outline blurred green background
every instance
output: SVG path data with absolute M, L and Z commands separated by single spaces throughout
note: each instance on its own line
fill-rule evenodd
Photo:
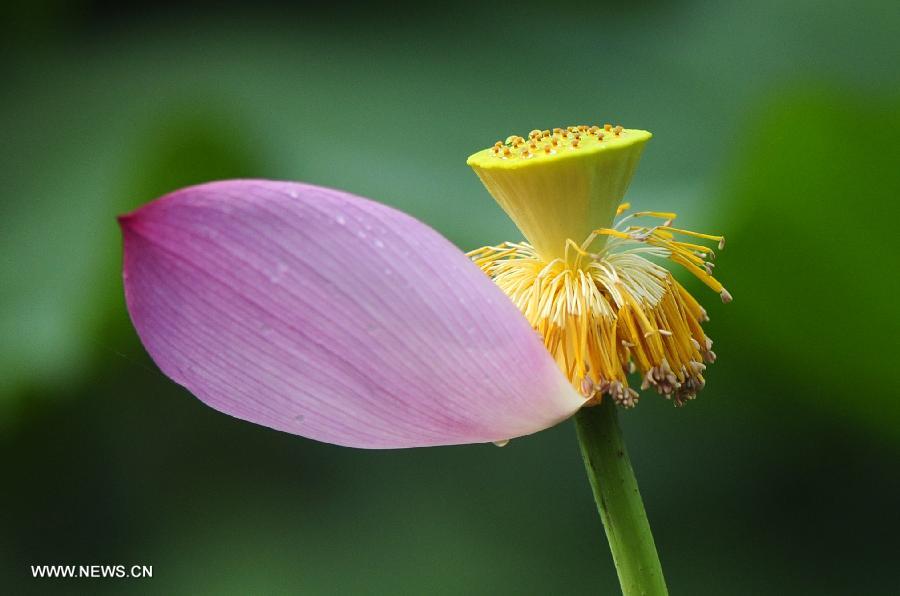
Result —
M 683 410 L 650 394 L 622 419 L 672 594 L 886 594 L 898 591 L 900 433 L 897 202 L 900 192 L 900 14 L 896 2 L 532 2 L 522 0 L 434 12 L 420 4 L 303 10 L 269 2 L 206 5 L 14 2 L 6 7 L 0 98 L 0 240 L 0 448 L 2 467 L 0 585 L 7 594 L 63 591 L 92 593 L 525 594 L 617 593 L 615 573 L 583 472 L 571 422 L 510 444 L 377 452 L 342 449 L 239 422 L 207 408 L 156 370 L 137 340 L 124 307 L 120 277 L 121 247 L 115 216 L 180 186 L 212 179 L 245 176 L 300 180 L 347 189 L 411 212 L 465 249 L 520 237 L 465 165 L 468 154 L 510 133 L 575 123 L 613 121 L 655 132 L 628 198 L 637 208 L 679 210 L 684 226 L 726 232 L 729 241 L 716 270 L 736 299 L 725 308 L 715 295 L 691 284 L 709 308 L 719 361 L 709 372 L 706 392 Z M 155 567 L 152 580 L 31 580 L 29 564 L 141 563 Z

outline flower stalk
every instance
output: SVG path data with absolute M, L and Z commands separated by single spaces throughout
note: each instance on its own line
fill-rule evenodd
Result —
M 623 440 L 617 417 L 617 408 L 612 399 L 604 399 L 599 406 L 582 408 L 575 417 L 578 438 L 584 462 L 597 506 L 606 534 L 624 596 L 640 595 L 655 596 L 668 594 L 656 548 L 636 480 Z

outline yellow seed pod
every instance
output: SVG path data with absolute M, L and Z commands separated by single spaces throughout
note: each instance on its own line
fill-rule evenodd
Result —
M 561 137 L 551 137 L 548 147 L 541 151 L 534 147 L 517 154 L 504 152 L 500 155 L 486 149 L 469 156 L 467 163 L 473 168 L 496 201 L 507 213 L 539 253 L 547 259 L 563 257 L 567 240 L 572 239 L 579 242 L 595 229 L 610 226 L 617 209 L 623 198 L 647 141 L 653 136 L 648 131 L 620 128 L 617 135 L 605 137 L 600 132 L 596 137 L 579 133 L 579 127 L 571 127 L 576 131 L 573 135 L 566 129 L 555 128 Z M 513 135 L 506 140 L 514 145 L 521 138 Z M 571 150 L 553 150 L 562 146 Z

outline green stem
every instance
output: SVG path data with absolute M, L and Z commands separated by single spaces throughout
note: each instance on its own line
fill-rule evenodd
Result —
M 617 419 L 617 409 L 612 400 L 607 398 L 599 406 L 582 408 L 575 416 L 578 437 L 585 465 L 599 513 L 604 526 L 624 596 L 641 595 L 655 596 L 668 594 L 649 524 Z

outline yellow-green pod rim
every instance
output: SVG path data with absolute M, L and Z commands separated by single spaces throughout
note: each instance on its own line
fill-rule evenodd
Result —
M 647 131 L 608 125 L 602 127 L 581 125 L 549 130 L 534 130 L 526 137 L 514 135 L 470 156 L 467 162 L 475 171 L 489 192 L 520 229 L 526 238 L 545 259 L 563 258 L 567 239 L 580 243 L 595 229 L 610 226 L 635 171 L 645 144 L 653 136 Z

